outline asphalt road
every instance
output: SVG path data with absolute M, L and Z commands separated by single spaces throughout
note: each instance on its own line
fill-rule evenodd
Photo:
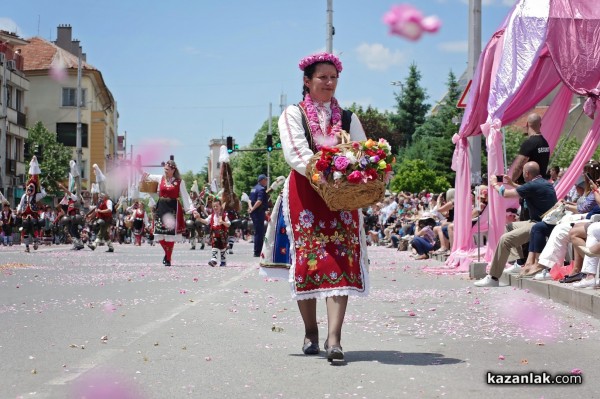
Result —
M 301 355 L 303 328 L 296 304 L 290 298 L 288 282 L 260 278 L 250 243 L 239 242 L 228 257 L 228 267 L 208 267 L 209 251 L 189 250 L 189 244 L 176 244 L 172 268 L 163 267 L 161 247 L 117 245 L 114 253 L 104 253 L 105 247 L 72 252 L 65 246 L 45 247 L 26 255 L 21 247 L 0 247 L 0 398 L 105 398 L 128 399 L 187 398 L 436 398 L 599 398 L 599 320 L 513 287 L 476 289 L 466 277 L 423 272 L 423 266 L 441 266 L 433 261 L 413 261 L 404 253 L 381 247 L 370 248 L 372 290 L 370 297 L 350 299 L 342 340 L 347 362 L 331 366 L 323 356 Z M 493 386 L 486 383 L 486 372 L 572 374 L 580 371 L 584 381 L 579 385 L 543 385 Z M 319 303 L 322 344 L 327 330 L 324 303 Z

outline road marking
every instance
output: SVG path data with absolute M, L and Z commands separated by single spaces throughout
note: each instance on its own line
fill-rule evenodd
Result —
M 76 366 L 69 369 L 78 371 L 66 375 L 51 379 L 44 384 L 54 386 L 63 385 L 74 380 L 83 374 L 100 366 L 114 356 L 125 352 L 124 348 L 128 347 L 136 341 L 141 338 L 157 329 L 183 312 L 197 305 L 202 301 L 198 300 L 176 307 L 171 314 L 146 324 L 134 330 L 135 336 L 123 340 L 121 349 L 103 349 L 85 358 Z M 252 273 L 258 273 L 255 267 L 248 267 L 246 270 L 221 283 L 216 287 L 223 288 L 235 282 Z M 204 298 L 212 296 L 220 292 L 216 290 L 204 295 Z M 42 393 L 38 393 L 38 398 L 48 397 Z M 28 396 L 23 393 L 23 397 Z

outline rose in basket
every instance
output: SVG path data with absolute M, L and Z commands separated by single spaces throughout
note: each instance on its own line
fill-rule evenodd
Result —
M 392 164 L 395 163 L 395 158 L 392 154 L 390 144 L 384 139 L 375 140 L 369 139 L 361 142 L 352 142 L 349 146 L 345 145 L 333 147 L 322 146 L 320 150 L 321 155 L 315 164 L 316 171 L 311 177 L 312 183 L 327 183 L 335 185 L 345 182 L 352 184 L 364 184 L 377 179 L 387 184 L 392 177 Z

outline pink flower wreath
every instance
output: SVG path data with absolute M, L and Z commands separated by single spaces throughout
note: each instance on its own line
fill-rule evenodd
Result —
M 320 62 L 331 62 L 335 67 L 339 74 L 342 70 L 342 64 L 338 57 L 333 54 L 324 52 L 323 53 L 319 53 L 311 55 L 305 57 L 300 60 L 299 65 L 300 70 L 304 71 L 307 67 L 315 63 Z

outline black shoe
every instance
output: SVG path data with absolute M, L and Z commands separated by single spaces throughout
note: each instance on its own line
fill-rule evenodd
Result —
M 581 273 L 582 272 L 572 275 L 571 275 L 566 276 L 558 281 L 561 283 L 571 283 L 579 281 L 586 277 L 588 275 L 585 273 Z
M 171 262 L 167 260 L 165 260 L 164 263 L 164 265 L 168 267 L 171 266 Z
M 163 257 L 162 263 L 164 264 L 162 265 L 165 265 L 167 261 L 166 262 L 166 257 L 167 256 Z
M 302 350 L 305 355 L 317 355 L 320 353 L 320 349 L 318 343 L 314 343 L 310 341 L 307 342 L 303 344 Z
M 259 253 L 258 255 L 256 254 L 255 254 L 254 253 L 254 257 L 260 257 Z
M 110 253 L 114 252 L 114 248 L 110 247 L 109 247 L 106 252 Z
M 325 349 L 327 353 L 327 358 L 328 362 L 332 362 L 335 360 L 344 361 L 344 353 L 341 346 L 337 345 L 329 346 L 328 345 L 327 341 L 325 341 Z

